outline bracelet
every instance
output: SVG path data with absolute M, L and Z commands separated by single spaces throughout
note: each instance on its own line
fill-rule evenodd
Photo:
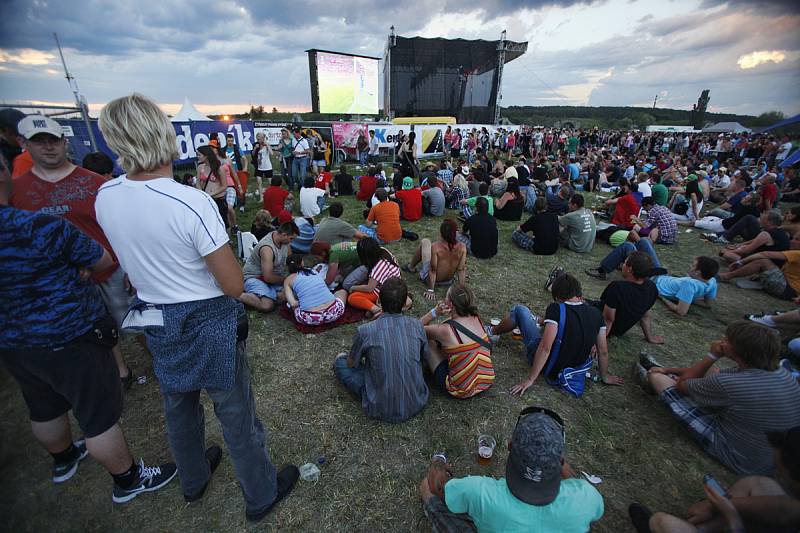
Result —
M 719 357 L 710 352 L 709 351 L 706 357 L 710 358 L 712 361 L 716 361 L 719 360 Z
M 437 316 L 436 312 L 436 308 L 432 308 L 429 312 L 432 318 L 436 318 Z
M 426 289 L 426 292 L 434 292 L 434 289 L 433 288 L 430 288 Z

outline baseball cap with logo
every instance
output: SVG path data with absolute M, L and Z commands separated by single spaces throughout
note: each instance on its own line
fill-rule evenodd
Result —
M 402 188 L 403 190 L 407 190 L 412 189 L 414 185 L 413 182 L 413 178 L 409 177 L 405 177 L 403 180 L 402 184 Z
M 560 490 L 562 463 L 565 453 L 565 438 L 563 422 L 556 413 L 541 407 L 528 407 L 521 412 L 512 436 L 511 447 L 506 466 L 506 482 L 511 493 L 518 499 L 528 504 L 541 506 L 549 504 L 555 500 Z
M 19 134 L 28 139 L 40 133 L 46 133 L 59 138 L 63 138 L 63 130 L 60 124 L 51 118 L 40 115 L 29 115 L 19 121 L 18 128 Z

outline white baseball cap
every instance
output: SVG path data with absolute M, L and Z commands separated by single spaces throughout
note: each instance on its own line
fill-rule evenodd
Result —
M 29 115 L 22 119 L 18 124 L 18 133 L 27 139 L 29 139 L 40 133 L 46 133 L 59 138 L 63 138 L 63 130 L 60 124 L 51 118 L 40 115 Z

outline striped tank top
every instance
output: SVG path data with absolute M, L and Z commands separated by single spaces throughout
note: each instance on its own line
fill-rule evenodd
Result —
M 458 344 L 448 347 L 442 347 L 441 351 L 444 356 L 448 358 L 448 376 L 446 380 L 446 387 L 449 394 L 456 398 L 468 398 L 476 395 L 488 389 L 492 386 L 495 376 L 492 362 L 490 349 L 479 343 L 467 338 L 466 343 L 449 320 L 448 322 L 455 336 L 458 340 Z M 488 337 L 484 331 L 482 338 L 488 344 Z

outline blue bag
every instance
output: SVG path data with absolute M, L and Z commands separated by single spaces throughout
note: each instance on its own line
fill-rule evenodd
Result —
M 562 369 L 559 373 L 556 380 L 552 380 L 548 377 L 547 381 L 550 385 L 557 386 L 564 391 L 577 398 L 581 396 L 585 389 L 585 383 L 586 373 L 593 367 L 593 360 L 590 356 L 586 362 L 580 365 L 576 368 L 568 367 Z M 549 375 L 557 360 L 559 354 L 565 326 L 566 318 L 566 307 L 565 303 L 559 303 L 559 315 L 558 332 L 552 348 L 548 364 L 545 370 L 545 377 Z

